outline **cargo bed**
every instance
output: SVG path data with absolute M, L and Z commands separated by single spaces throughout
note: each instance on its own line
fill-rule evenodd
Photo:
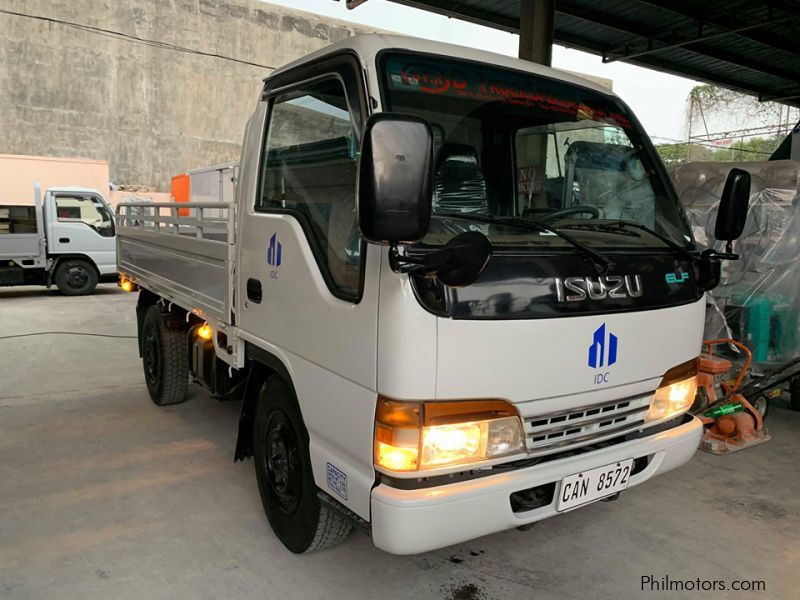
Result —
M 26 266 L 44 266 L 45 244 L 42 222 L 41 200 L 37 189 L 37 205 L 32 206 L 18 205 L 0 205 L 0 261 L 13 261 Z
M 117 245 L 118 267 L 121 275 L 194 313 L 228 323 L 232 322 L 232 296 L 234 269 L 234 203 L 171 203 L 127 202 L 117 207 Z

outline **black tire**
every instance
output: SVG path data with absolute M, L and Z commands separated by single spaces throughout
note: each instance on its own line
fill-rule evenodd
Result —
M 266 381 L 260 393 L 254 428 L 254 453 L 256 476 L 261 499 L 269 522 L 276 535 L 291 552 L 299 554 L 321 549 L 338 544 L 345 539 L 352 529 L 352 523 L 334 509 L 321 502 L 313 476 L 309 452 L 309 438 L 293 393 L 279 377 L 273 376 Z
M 152 305 L 146 309 L 141 332 L 141 341 L 142 359 L 145 381 L 152 400 L 158 406 L 177 404 L 185 401 L 189 378 L 187 331 L 183 329 L 169 328 L 164 321 L 160 306 Z
M 790 382 L 790 405 L 793 410 L 800 412 L 800 377 L 794 377 Z
M 64 295 L 70 296 L 87 295 L 94 291 L 98 282 L 98 275 L 94 266 L 89 262 L 83 259 L 67 259 L 60 262 L 55 273 L 55 282 L 60 292 Z
M 770 404 L 767 396 L 762 394 L 763 395 L 756 396 L 750 403 L 753 407 L 761 416 L 764 421 L 769 413 Z

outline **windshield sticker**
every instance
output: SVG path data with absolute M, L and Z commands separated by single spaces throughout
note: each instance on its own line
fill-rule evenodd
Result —
M 524 194 L 529 197 L 533 194 L 537 194 L 541 192 L 543 188 L 544 170 L 543 165 L 536 165 L 517 168 L 517 187 L 518 193 Z
M 589 105 L 580 101 L 559 97 L 543 92 L 541 82 L 534 77 L 524 77 L 511 72 L 496 70 L 473 69 L 455 65 L 436 66 L 424 62 L 390 59 L 387 64 L 390 86 L 398 90 L 465 98 L 481 101 L 492 101 L 524 106 L 572 116 L 577 120 L 609 121 L 627 128 L 633 127 L 630 120 L 619 112 Z

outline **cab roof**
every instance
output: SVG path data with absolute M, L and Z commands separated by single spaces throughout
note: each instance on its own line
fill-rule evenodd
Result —
M 433 41 L 409 36 L 375 33 L 377 34 L 361 34 L 335 43 L 282 66 L 271 73 L 265 81 L 299 67 L 343 50 L 351 50 L 357 55 L 368 70 L 373 70 L 378 52 L 384 50 L 404 50 L 473 61 L 530 73 L 591 89 L 602 94 L 614 96 L 613 92 L 590 81 L 570 73 L 528 61 L 499 54 L 458 45 Z
M 101 192 L 95 189 L 91 188 L 76 186 L 56 186 L 52 187 L 48 187 L 46 191 L 56 193 L 64 193 L 87 194 L 92 194 L 102 196 Z

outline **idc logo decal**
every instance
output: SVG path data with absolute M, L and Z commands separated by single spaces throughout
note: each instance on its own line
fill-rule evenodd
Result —
M 277 238 L 277 233 L 274 233 L 270 238 L 267 256 L 267 264 L 274 268 L 270 271 L 270 278 L 274 279 L 278 279 L 278 271 L 275 269 L 280 266 L 282 261 L 282 245 Z
M 276 233 L 271 236 L 267 256 L 268 265 L 277 267 L 281 265 L 282 245 L 277 239 L 277 235 Z
M 606 332 L 606 325 L 604 322 L 593 334 L 592 344 L 588 347 L 588 366 L 594 369 L 613 366 L 617 361 L 618 349 L 618 339 L 616 335 Z M 608 372 L 596 373 L 594 380 L 595 384 L 602 384 L 608 382 Z

